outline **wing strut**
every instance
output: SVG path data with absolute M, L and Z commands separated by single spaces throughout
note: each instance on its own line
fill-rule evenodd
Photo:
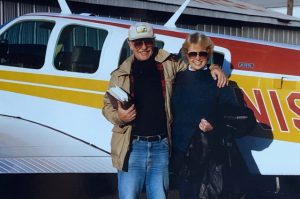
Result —
M 61 9 L 61 13 L 66 14 L 72 14 L 72 13 L 67 3 L 66 4 L 66 0 L 58 0 L 59 5 Z
M 164 25 L 165 27 L 176 28 L 176 25 L 175 24 L 178 19 L 187 6 L 190 1 L 191 0 L 186 0 L 180 7 L 173 15 Z

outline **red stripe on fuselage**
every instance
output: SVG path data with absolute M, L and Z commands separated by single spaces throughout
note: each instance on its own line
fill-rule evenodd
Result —
M 243 89 L 241 89 L 241 90 L 243 94 L 244 101 L 245 101 L 248 107 L 252 109 L 254 113 L 256 118 L 264 129 L 269 130 L 269 129 L 272 130 L 272 127 L 270 122 L 269 115 L 266 108 L 266 105 L 263 98 L 262 93 L 260 89 L 253 89 L 254 97 L 255 102 L 252 102 L 251 99 Z
M 236 69 L 247 71 L 263 72 L 279 74 L 285 74 L 289 75 L 300 76 L 300 72 L 299 68 L 300 62 L 300 50 L 297 50 L 280 47 L 271 46 L 262 44 L 252 43 L 245 41 L 235 41 L 235 40 L 211 37 L 215 44 L 215 45 L 223 47 L 228 49 L 231 53 L 231 63 L 233 68 Z M 129 28 L 130 25 L 113 22 L 109 22 L 100 20 L 96 20 L 80 18 L 68 16 L 63 16 L 47 15 L 33 15 L 36 16 L 43 16 L 61 18 L 71 19 L 76 20 L 96 23 L 109 25 L 124 28 Z M 168 36 L 180 38 L 186 38 L 187 33 L 168 30 L 159 29 L 155 29 L 155 33 Z M 245 63 L 253 64 L 253 68 L 244 68 L 237 66 L 240 62 Z
M 300 118 L 299 120 L 300 114 L 300 107 L 295 103 L 298 101 L 300 101 L 300 93 L 292 93 L 288 95 L 287 100 L 289 107 L 298 117 L 299 118 L 293 118 L 293 122 L 296 128 L 300 130 Z
M 215 44 L 221 46 L 230 50 L 232 56 L 232 60 L 231 58 L 233 68 L 236 69 L 248 71 L 263 72 L 281 74 L 285 74 L 299 76 L 300 74 L 300 70 L 298 69 L 300 64 L 300 50 L 297 50 L 280 47 L 270 46 L 262 44 L 251 43 L 242 41 L 238 41 L 216 38 L 212 38 Z M 240 68 L 238 65 L 239 62 L 248 63 L 252 63 L 254 64 L 253 68 Z
M 286 122 L 281 106 L 279 102 L 279 99 L 276 92 L 277 91 L 271 90 L 270 89 L 269 94 L 271 99 L 271 103 L 274 109 L 279 126 L 281 130 L 281 131 L 288 132 L 287 122 Z

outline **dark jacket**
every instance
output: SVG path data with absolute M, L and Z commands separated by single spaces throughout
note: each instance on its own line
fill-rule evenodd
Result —
M 219 116 L 219 107 L 225 106 L 223 104 L 228 104 L 232 106 L 239 106 L 231 87 L 218 88 L 216 84 L 217 82 L 211 76 L 209 70 L 191 71 L 187 70 L 177 74 L 172 97 L 172 106 L 173 118 L 172 129 L 173 153 L 177 154 L 178 153 L 185 152 L 191 138 L 195 132 L 200 131 L 198 126 L 202 118 L 204 118 L 210 122 L 216 130 L 218 126 Z M 208 133 L 211 140 L 217 139 L 218 135 L 216 131 L 213 133 Z
M 177 75 L 175 85 L 173 90 L 172 103 L 174 122 L 172 128 L 173 143 L 172 166 L 177 175 L 190 181 L 196 181 L 201 182 L 200 192 L 201 198 L 218 198 L 222 190 L 223 183 L 222 172 L 222 164 L 224 157 L 224 150 L 222 142 L 229 132 L 236 137 L 240 137 L 247 134 L 252 131 L 256 124 L 256 120 L 252 110 L 238 104 L 232 88 L 228 87 L 219 89 L 216 85 L 216 83 L 211 77 L 205 69 L 200 71 L 186 71 L 182 72 Z M 213 132 L 205 133 L 201 132 L 198 126 L 201 118 L 205 118 L 211 123 L 214 128 Z

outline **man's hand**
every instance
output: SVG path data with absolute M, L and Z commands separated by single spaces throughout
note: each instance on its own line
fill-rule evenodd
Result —
M 199 129 L 203 131 L 204 132 L 208 132 L 213 130 L 213 127 L 212 126 L 206 119 L 202 118 L 199 124 Z
M 214 80 L 218 80 L 217 85 L 220 88 L 225 87 L 223 86 L 228 85 L 228 79 L 223 71 L 218 65 L 214 64 L 212 64 L 209 68 L 211 72 L 211 74 Z
M 121 104 L 122 103 L 118 102 L 118 111 L 117 109 L 118 115 L 120 119 L 121 120 L 126 123 L 133 121 L 136 117 L 136 111 L 134 105 L 134 104 L 127 109 L 127 110 L 122 108 Z

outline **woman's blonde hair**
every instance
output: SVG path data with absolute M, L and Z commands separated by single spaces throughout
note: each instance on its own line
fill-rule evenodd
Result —
M 212 56 L 214 45 L 212 41 L 209 37 L 202 33 L 197 32 L 195 33 L 189 34 L 185 40 L 182 46 L 181 50 L 182 58 L 186 60 L 187 55 L 189 47 L 192 45 L 190 44 L 197 44 L 201 45 L 202 48 L 205 48 L 208 53 L 208 57 Z

